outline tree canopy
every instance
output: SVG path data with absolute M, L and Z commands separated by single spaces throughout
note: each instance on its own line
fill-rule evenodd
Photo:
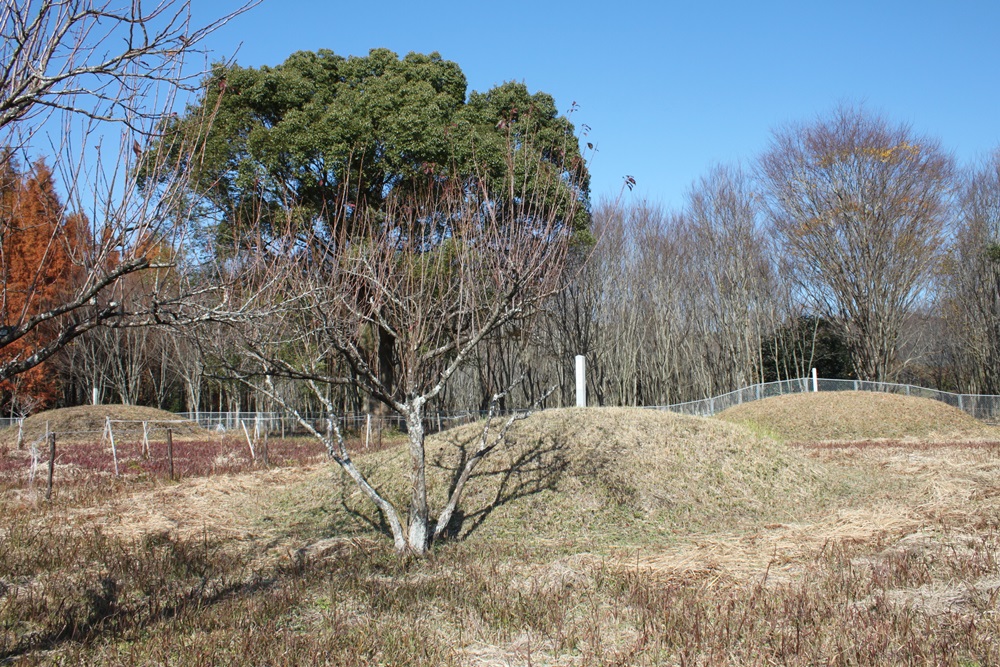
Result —
M 0 303 L 0 323 L 6 332 L 23 326 L 71 298 L 82 277 L 80 262 L 82 248 L 87 245 L 87 227 L 79 216 L 66 215 L 56 193 L 51 170 L 41 159 L 29 170 L 22 170 L 8 152 L 0 165 L 0 275 L 4 287 Z M 20 408 L 32 408 L 49 403 L 56 398 L 56 379 L 43 361 L 13 378 L 0 380 L 0 400 L 17 402 Z M 54 323 L 46 321 L 29 330 L 21 337 L 0 348 L 0 365 L 19 363 L 31 358 L 54 334 Z
M 862 109 L 841 107 L 828 119 L 776 133 L 770 150 L 762 157 L 761 170 L 768 192 L 771 225 L 784 253 L 794 260 L 795 276 L 822 315 L 841 325 L 851 352 L 856 374 L 860 378 L 883 381 L 891 377 L 896 367 L 896 348 L 904 320 L 923 289 L 939 256 L 947 214 L 946 197 L 951 185 L 953 162 L 934 138 L 917 136 L 905 125 L 895 125 Z
M 490 191 L 517 197 L 534 187 L 542 170 L 564 175 L 565 188 L 574 188 L 577 202 L 588 203 L 589 179 L 572 122 L 558 113 L 553 97 L 543 92 L 531 93 L 523 83 L 508 82 L 481 93 L 466 94 L 467 81 L 459 66 L 436 53 L 399 56 L 386 49 L 374 49 L 365 57 L 342 57 L 328 50 L 295 53 L 279 66 L 259 68 L 217 65 L 207 79 L 201 99 L 172 124 L 175 132 L 196 132 L 207 147 L 203 161 L 191 165 L 197 189 L 226 228 L 250 221 L 286 219 L 291 209 L 305 221 L 341 219 L 340 210 L 381 209 L 390 193 L 416 189 L 429 181 L 460 178 L 470 183 L 485 179 Z M 587 228 L 587 207 L 573 206 L 571 224 L 578 232 Z M 564 195 L 550 200 L 565 202 Z

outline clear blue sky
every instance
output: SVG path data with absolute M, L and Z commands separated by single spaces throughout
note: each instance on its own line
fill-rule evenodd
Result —
M 277 65 L 294 51 L 327 48 L 341 55 L 365 55 L 371 48 L 386 47 L 399 53 L 437 51 L 462 66 L 471 90 L 482 90 L 511 79 L 554 95 L 559 109 L 568 110 L 574 101 L 580 106 L 572 121 L 591 126 L 588 138 L 598 149 L 591 161 L 594 197 L 618 195 L 624 174 L 637 178 L 636 195 L 678 208 L 689 185 L 716 163 L 749 162 L 768 145 L 772 130 L 790 122 L 807 122 L 831 111 L 840 102 L 856 103 L 936 138 L 965 165 L 1000 147 L 1000 3 L 996 0 L 845 0 L 563 3 L 515 0 L 448 4 L 427 2 L 326 2 L 302 0 L 267 0 L 211 37 L 207 45 L 220 57 L 239 49 L 236 59 L 243 66 Z M 193 0 L 201 22 L 229 11 L 235 3 L 218 0 Z

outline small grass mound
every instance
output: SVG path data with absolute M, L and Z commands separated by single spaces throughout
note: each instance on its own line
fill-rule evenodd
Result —
M 163 430 L 169 426 L 177 436 L 204 436 L 207 432 L 192 421 L 180 421 L 176 414 L 154 408 L 125 405 L 100 405 L 96 406 L 82 406 L 45 411 L 26 418 L 22 424 L 24 442 L 31 442 L 43 437 L 47 430 L 57 434 L 59 442 L 90 442 L 100 440 L 108 416 L 114 421 L 131 422 L 127 424 L 113 424 L 113 432 L 142 432 L 141 422 L 148 422 L 151 429 L 155 427 L 158 437 L 163 438 Z M 16 443 L 18 428 L 14 426 L 0 431 L 0 444 L 10 446 Z
M 568 542 L 583 542 L 586 548 L 665 540 L 677 532 L 721 530 L 763 520 L 786 519 L 847 493 L 858 481 L 840 469 L 830 470 L 801 452 L 737 426 L 714 420 L 661 411 L 621 408 L 546 410 L 514 425 L 506 445 L 482 462 L 471 478 L 451 532 L 460 536 L 486 536 L 490 539 L 532 537 Z M 285 510 L 297 515 L 289 518 L 302 529 L 332 532 L 370 531 L 379 521 L 366 497 L 344 476 L 340 494 L 321 487 L 329 483 L 321 478 L 287 498 Z M 483 424 L 472 424 L 427 439 L 427 456 L 431 510 L 442 507 L 452 479 L 475 450 Z M 404 447 L 356 458 L 356 462 L 376 486 L 404 511 L 409 507 L 409 451 Z
M 847 441 L 916 438 L 935 441 L 1000 439 L 1000 430 L 982 423 L 960 410 L 935 400 L 888 393 L 850 391 L 791 394 L 743 404 L 726 410 L 717 416 L 719 420 L 744 425 L 757 432 L 790 442 Z

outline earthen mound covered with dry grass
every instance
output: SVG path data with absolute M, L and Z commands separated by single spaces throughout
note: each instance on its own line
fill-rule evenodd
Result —
M 452 528 L 456 534 L 509 538 L 524 536 L 613 544 L 666 540 L 676 531 L 725 529 L 818 506 L 854 482 L 792 448 L 725 422 L 661 411 L 623 408 L 548 409 L 514 425 L 507 444 L 490 455 L 476 470 L 461 503 L 461 521 Z M 483 424 L 471 424 L 427 438 L 427 460 L 432 507 L 440 508 L 461 465 L 475 451 Z M 331 495 L 329 490 L 303 489 L 287 505 L 307 522 L 320 515 L 343 530 L 369 531 L 378 521 L 369 502 L 349 479 L 336 477 L 344 485 L 335 502 L 326 501 L 326 511 L 316 507 L 317 500 Z M 407 447 L 356 457 L 356 462 L 399 507 L 408 508 L 410 471 Z
M 745 425 L 754 430 L 791 442 L 854 441 L 880 439 L 916 439 L 938 441 L 1000 439 L 1000 430 L 982 423 L 960 410 L 939 401 L 896 394 L 848 391 L 793 394 L 765 399 L 733 407 L 719 414 L 718 418 L 727 422 Z
M 147 422 L 150 427 L 161 431 L 169 426 L 178 436 L 203 435 L 207 432 L 193 422 L 180 420 L 176 414 L 154 408 L 124 405 L 98 405 L 56 409 L 35 414 L 25 419 L 22 426 L 24 441 L 29 442 L 43 437 L 47 429 L 56 434 L 60 442 L 86 441 L 99 440 L 105 428 L 106 419 L 110 417 L 114 421 L 113 430 L 117 432 L 142 432 L 142 422 Z M 17 426 L 0 430 L 0 444 L 11 446 L 17 439 Z

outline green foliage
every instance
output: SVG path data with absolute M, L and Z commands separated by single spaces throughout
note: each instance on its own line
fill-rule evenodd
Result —
M 349 219 L 360 209 L 380 210 L 390 193 L 413 191 L 426 184 L 458 176 L 473 192 L 478 184 L 515 196 L 540 196 L 534 190 L 543 171 L 566 176 L 561 181 L 580 200 L 588 200 L 589 179 L 572 123 L 558 114 L 553 98 L 545 93 L 530 94 L 523 83 L 505 83 L 485 93 L 473 92 L 466 101 L 466 79 L 458 65 L 436 54 L 411 53 L 401 59 L 387 49 L 374 49 L 365 57 L 344 58 L 328 50 L 295 53 L 279 66 L 256 68 L 217 65 L 205 83 L 202 100 L 174 122 L 167 140 L 195 136 L 206 147 L 204 160 L 193 168 L 196 186 L 228 227 L 251 221 L 294 220 L 308 225 L 317 220 Z M 589 222 L 585 209 L 571 223 L 579 230 L 585 230 Z M 565 201 L 565 193 L 548 193 L 548 201 Z
M 992 243 L 987 245 L 985 252 L 986 257 L 990 262 L 995 263 L 1000 263 L 1000 244 L 996 243 Z

